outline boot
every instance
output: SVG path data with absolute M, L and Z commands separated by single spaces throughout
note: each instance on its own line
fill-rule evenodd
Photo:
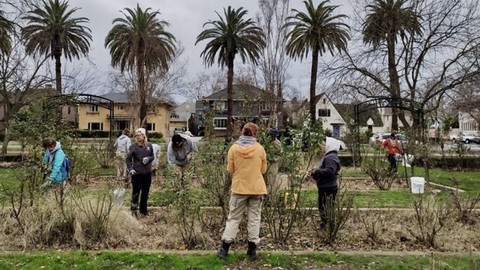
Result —
M 227 257 L 228 253 L 231 243 L 228 243 L 224 241 L 222 241 L 222 244 L 217 253 L 217 257 L 222 258 L 220 259 L 225 259 Z
M 254 242 L 250 242 L 249 240 L 248 244 L 247 255 L 248 256 L 252 259 L 255 260 L 257 258 L 256 249 L 256 244 Z
M 138 218 L 138 208 L 136 204 L 132 204 L 131 207 L 131 212 L 133 217 Z

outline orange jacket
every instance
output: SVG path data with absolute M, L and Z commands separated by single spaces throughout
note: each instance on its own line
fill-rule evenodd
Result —
M 228 172 L 233 174 L 232 181 L 231 191 L 236 194 L 245 195 L 267 195 L 267 189 L 263 176 L 267 169 L 266 153 L 262 145 L 257 142 L 250 145 L 244 146 L 234 143 L 230 148 L 228 152 L 228 159 L 227 168 Z
M 388 154 L 390 154 L 395 155 L 396 153 L 403 154 L 403 152 L 400 141 L 397 139 L 396 139 L 387 138 L 382 141 L 382 147 L 386 149 Z

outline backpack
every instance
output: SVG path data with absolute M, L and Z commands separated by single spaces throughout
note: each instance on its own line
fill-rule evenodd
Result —
M 68 175 L 71 170 L 71 166 L 69 158 L 66 155 L 65 157 L 62 165 L 65 170 L 67 174 Z

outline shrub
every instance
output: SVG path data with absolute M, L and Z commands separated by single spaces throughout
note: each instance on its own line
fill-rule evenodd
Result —
M 415 212 L 413 223 L 413 226 L 406 228 L 411 235 L 417 239 L 421 243 L 429 247 L 436 248 L 436 238 L 438 234 L 451 220 L 452 215 L 454 212 L 450 203 L 437 201 L 433 195 L 423 195 L 414 201 L 413 205 Z

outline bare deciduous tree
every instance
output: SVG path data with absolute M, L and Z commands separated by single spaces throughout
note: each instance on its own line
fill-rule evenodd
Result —
M 226 87 L 226 80 L 224 75 L 222 71 L 218 70 L 212 73 L 202 72 L 196 75 L 196 78 L 188 83 L 181 93 L 183 95 L 189 99 L 194 100 L 199 100 L 206 96 L 210 95 L 223 89 Z
M 480 14 L 478 1 L 421 0 L 419 1 L 406 1 L 410 6 L 414 8 L 420 19 L 422 35 L 415 35 L 401 34 L 396 37 L 401 46 L 397 46 L 395 56 L 395 64 L 397 69 L 400 88 L 400 93 L 398 97 L 410 99 L 421 103 L 426 114 L 436 109 L 444 95 L 456 87 L 463 84 L 479 73 L 478 64 L 479 57 L 478 48 L 480 37 Z M 386 60 L 388 50 L 384 44 L 373 48 L 364 47 L 359 29 L 365 15 L 361 8 L 357 7 L 356 31 L 351 31 L 357 33 L 350 44 L 349 53 L 344 56 L 337 57 L 327 69 L 329 74 L 336 77 L 336 82 L 345 82 L 344 78 L 350 78 L 344 85 L 348 91 L 354 90 L 366 96 L 375 95 L 381 95 L 392 96 L 390 91 L 391 85 Z M 399 113 L 399 118 L 407 129 L 410 125 L 403 115 Z M 419 125 L 420 119 L 414 118 L 413 125 Z
M 287 28 L 283 27 L 290 13 L 290 9 L 289 0 L 259 0 L 260 11 L 257 15 L 258 26 L 262 28 L 265 35 L 266 46 L 258 61 L 258 65 L 254 65 L 252 68 L 255 75 L 261 78 L 266 90 L 279 98 L 283 98 L 283 90 L 286 85 L 286 76 L 288 67 L 290 62 L 290 58 L 286 54 L 287 32 Z M 277 116 L 278 107 L 282 103 L 278 103 L 274 100 L 270 100 L 271 115 L 270 122 Z M 272 122 L 267 125 L 271 126 Z

